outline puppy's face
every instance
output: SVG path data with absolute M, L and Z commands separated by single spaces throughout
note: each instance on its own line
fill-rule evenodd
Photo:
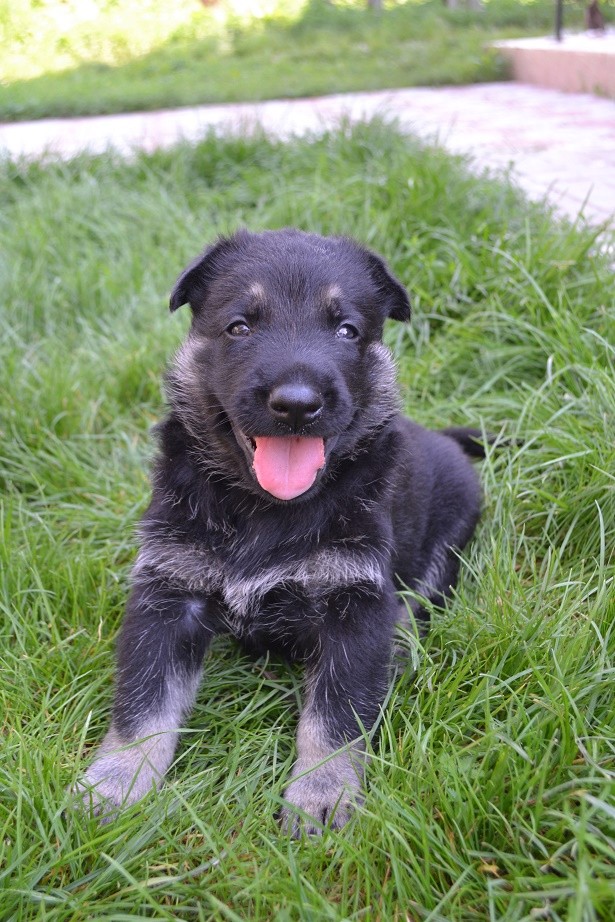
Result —
M 352 456 L 366 437 L 396 410 L 394 376 L 388 351 L 380 344 L 385 317 L 407 320 L 409 312 L 408 296 L 378 257 L 345 238 L 325 238 L 289 230 L 256 234 L 242 232 L 211 247 L 182 274 L 171 296 L 171 310 L 189 301 L 194 323 L 169 377 L 171 403 L 199 444 L 246 487 L 281 502 L 311 496 L 339 459 Z

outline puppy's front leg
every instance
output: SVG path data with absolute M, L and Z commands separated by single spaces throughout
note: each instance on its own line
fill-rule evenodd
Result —
M 289 805 L 281 812 L 282 826 L 297 837 L 304 831 L 309 834 L 321 834 L 323 824 L 338 829 L 347 822 L 360 795 L 365 759 L 363 742 L 360 738 L 360 725 L 368 729 L 374 724 L 385 695 L 390 673 L 396 608 L 393 592 L 375 599 L 372 593 L 368 600 L 358 591 L 345 591 L 331 600 L 329 615 L 320 635 L 320 651 L 308 666 L 304 707 L 299 722 L 297 737 L 298 757 L 292 772 L 292 781 L 283 795 Z M 317 823 L 306 822 L 293 807 L 313 818 Z
M 181 723 L 193 704 L 200 678 L 203 656 L 214 632 L 206 621 L 206 602 L 153 580 L 139 582 L 133 589 L 118 643 L 118 664 L 112 724 L 94 760 L 75 790 L 86 806 L 98 815 L 113 814 L 121 805 L 135 802 L 161 781 L 171 763 Z

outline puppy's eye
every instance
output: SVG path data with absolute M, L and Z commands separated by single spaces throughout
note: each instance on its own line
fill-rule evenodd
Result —
M 245 321 L 235 321 L 226 328 L 226 333 L 233 338 L 249 336 L 251 332 L 250 328 Z
M 339 326 L 336 331 L 336 336 L 339 338 L 346 339 L 350 340 L 358 338 L 359 334 L 358 330 L 354 326 L 349 323 L 344 323 Z

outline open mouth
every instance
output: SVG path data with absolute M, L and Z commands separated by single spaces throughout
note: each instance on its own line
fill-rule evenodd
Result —
M 308 491 L 316 481 L 326 462 L 325 449 L 325 440 L 321 437 L 283 436 L 260 436 L 250 437 L 234 427 L 235 435 L 246 456 L 250 468 L 261 488 L 276 498 L 282 500 L 293 499 Z

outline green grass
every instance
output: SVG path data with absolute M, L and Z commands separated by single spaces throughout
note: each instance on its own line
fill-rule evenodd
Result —
M 365 0 L 328 3 L 323 0 L 263 0 L 258 4 L 226 0 L 206 9 L 196 0 L 172 4 L 158 0 L 102 0 L 94 5 L 78 0 L 0 0 L 0 119 L 6 120 L 125 111 L 211 103 L 310 95 L 426 84 L 459 84 L 504 78 L 506 65 L 487 44 L 497 38 L 550 32 L 554 17 L 552 0 L 488 0 L 484 12 L 445 9 L 441 0 L 410 0 L 389 4 L 381 14 L 366 9 Z M 566 3 L 566 26 L 582 28 L 582 3 Z M 608 16 L 612 11 L 612 0 L 602 3 Z
M 546 210 L 525 204 L 508 186 L 469 177 L 460 163 L 374 124 L 286 146 L 261 139 L 215 141 L 124 162 L 109 156 L 47 166 L 3 163 L 0 171 L 1 581 L 0 917 L 4 920 L 198 919 L 205 920 L 611 920 L 615 911 L 614 575 L 615 311 L 612 274 L 594 232 L 553 223 Z M 105 828 L 69 811 L 64 790 L 80 774 L 105 730 L 112 696 L 113 647 L 126 600 L 128 571 L 135 554 L 134 526 L 148 499 L 149 426 L 163 413 L 160 373 L 187 326 L 188 314 L 168 315 L 166 296 L 181 267 L 217 234 L 244 224 L 254 229 L 292 224 L 323 233 L 350 232 L 385 254 L 412 294 L 415 317 L 409 326 L 392 325 L 387 335 L 398 361 L 403 400 L 409 413 L 426 425 L 471 424 L 524 440 L 480 465 L 486 495 L 483 522 L 464 560 L 460 585 L 449 610 L 435 615 L 415 672 L 393 683 L 369 768 L 366 805 L 344 832 L 310 842 L 287 841 L 272 818 L 293 759 L 301 674 L 277 662 L 251 661 L 229 642 L 218 643 L 169 779 L 161 790 Z

